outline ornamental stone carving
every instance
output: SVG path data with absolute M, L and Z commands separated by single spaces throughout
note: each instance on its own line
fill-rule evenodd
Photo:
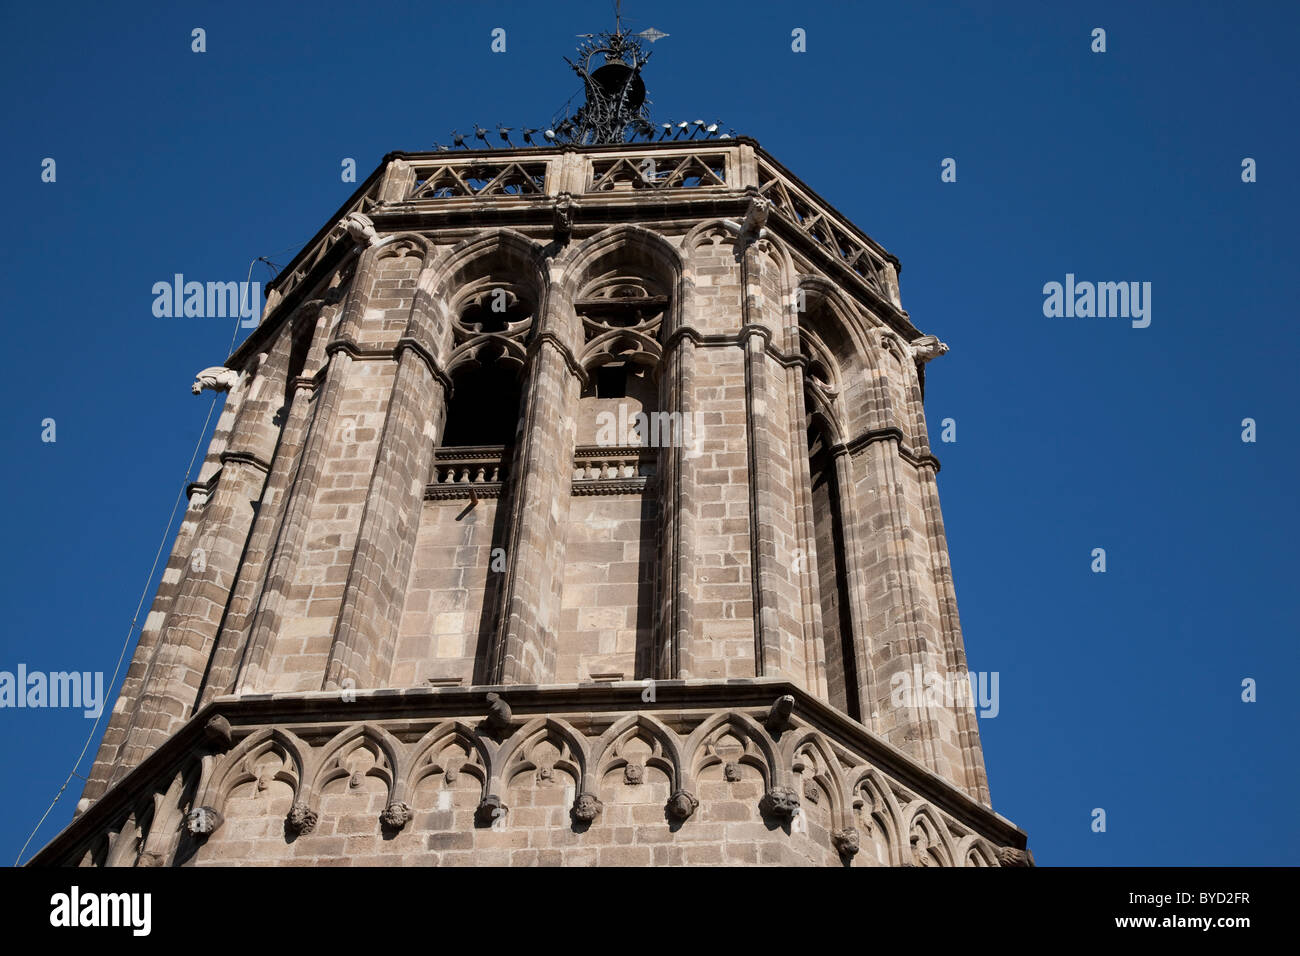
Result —
M 400 830 L 412 819 L 412 812 L 409 806 L 402 802 L 394 802 L 385 807 L 381 815 L 381 822 L 388 828 Z
M 479 804 L 475 812 L 475 820 L 481 826 L 490 826 L 498 819 L 505 816 L 508 810 L 497 795 L 487 795 Z
M 832 842 L 837 852 L 843 857 L 851 857 L 859 853 L 861 841 L 859 832 L 854 826 L 833 831 Z
M 925 335 L 911 342 L 910 349 L 913 359 L 918 362 L 925 363 L 950 351 L 948 345 L 942 342 L 935 335 Z
M 778 734 L 789 728 L 795 702 L 794 696 L 789 695 L 783 695 L 774 702 L 766 718 L 766 725 L 769 731 Z
M 624 779 L 626 784 L 633 785 L 640 785 L 644 782 L 645 770 L 644 765 L 629 763 L 624 767 Z
M 764 797 L 765 811 L 770 814 L 788 820 L 793 818 L 800 805 L 799 797 L 795 790 L 789 787 L 777 786 L 768 790 Z
M 227 719 L 220 715 L 215 715 L 204 725 L 204 733 L 215 749 L 223 751 L 230 747 L 233 737 L 233 731 L 231 725 Z
M 999 865 L 1003 867 L 1031 867 L 1035 866 L 1033 859 L 1032 852 L 1026 849 L 1019 849 L 1007 846 L 1003 846 L 996 849 L 996 855 Z
M 594 794 L 584 793 L 578 796 L 573 807 L 573 814 L 576 819 L 583 822 L 592 822 L 603 809 L 603 804 Z
M 221 366 L 207 367 L 198 374 L 192 386 L 192 393 L 197 396 L 206 389 L 221 392 L 228 392 L 238 381 L 239 375 L 237 371 Z
M 679 821 L 684 821 L 690 818 L 699 806 L 699 800 L 691 793 L 683 789 L 678 789 L 670 796 L 667 806 L 667 811 L 670 817 Z
M 206 806 L 201 806 L 190 811 L 185 818 L 185 824 L 187 832 L 196 837 L 209 835 L 219 828 L 223 820 L 222 815 L 212 807 Z
M 505 700 L 498 693 L 491 692 L 486 695 L 488 710 L 485 722 L 489 730 L 496 732 L 500 732 L 509 728 L 513 717 L 511 709 Z
M 371 218 L 359 212 L 353 212 L 344 217 L 342 225 L 354 241 L 363 246 L 374 246 L 380 241 Z
M 553 225 L 556 243 L 565 244 L 571 239 L 576 205 L 573 201 L 570 193 L 563 192 L 558 196 L 554 208 Z
M 315 828 L 318 821 L 318 814 L 302 802 L 295 802 L 291 807 L 288 814 L 287 821 L 291 829 L 301 835 L 310 834 Z
M 751 242 L 760 238 L 773 204 L 763 196 L 753 195 L 750 200 L 742 226 L 742 241 Z

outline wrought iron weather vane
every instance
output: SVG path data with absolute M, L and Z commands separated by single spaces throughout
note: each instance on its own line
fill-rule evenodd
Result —
M 577 61 L 564 58 L 583 81 L 585 102 L 572 111 L 565 105 L 550 126 L 544 129 L 520 127 L 524 147 L 540 147 L 556 144 L 595 145 L 633 142 L 638 137 L 652 143 L 659 128 L 664 130 L 658 139 L 731 139 L 736 131 L 723 132 L 720 120 L 707 125 L 701 118 L 690 122 L 651 124 L 648 112 L 649 103 L 641 71 L 651 56 L 645 46 L 667 37 L 666 33 L 650 27 L 637 33 L 625 32 L 621 19 L 621 0 L 615 0 L 615 31 L 578 35 L 583 42 L 577 49 Z M 442 152 L 451 149 L 494 149 L 487 130 L 475 123 L 473 137 L 482 142 L 480 148 L 466 142 L 468 135 L 452 130 L 452 147 L 435 143 L 434 148 Z M 497 131 L 505 149 L 517 147 L 508 135 L 513 128 L 498 123 Z M 539 132 L 541 142 L 533 138 Z
M 633 34 L 624 31 L 621 22 L 621 1 L 616 6 L 615 32 L 583 35 L 576 62 L 564 58 L 584 82 L 585 101 L 581 106 L 554 126 L 555 141 L 584 145 L 627 142 L 653 131 L 647 111 L 646 88 L 640 72 L 651 56 L 644 45 L 665 38 L 667 34 L 652 28 Z

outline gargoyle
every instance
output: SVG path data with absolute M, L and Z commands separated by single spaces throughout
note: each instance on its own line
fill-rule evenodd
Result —
M 488 728 L 493 731 L 502 731 L 509 727 L 512 719 L 512 711 L 506 701 L 497 694 L 493 692 L 486 695 L 488 706 L 488 713 L 485 719 Z
M 381 241 L 375 230 L 373 222 L 371 218 L 359 212 L 353 212 L 344 217 L 341 223 L 356 243 L 366 246 L 373 246 Z
M 746 243 L 754 241 L 760 238 L 773 204 L 763 196 L 753 195 L 750 200 L 742 226 L 742 242 Z
M 942 342 L 935 335 L 925 335 L 911 342 L 909 347 L 914 360 L 923 364 L 950 351 L 948 345 Z
M 765 723 L 769 731 L 778 734 L 789 728 L 795 700 L 792 695 L 783 695 L 774 702 L 766 718 Z
M 558 243 L 565 244 L 571 239 L 576 206 L 569 193 L 565 192 L 559 195 L 553 208 L 553 223 L 555 238 Z
M 239 375 L 237 371 L 221 366 L 207 367 L 197 375 L 192 387 L 192 394 L 199 395 L 204 389 L 209 389 L 219 392 L 228 392 L 238 381 Z

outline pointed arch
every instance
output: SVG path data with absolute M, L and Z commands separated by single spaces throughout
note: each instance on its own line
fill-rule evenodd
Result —
M 246 764 L 250 757 L 257 756 L 278 745 L 291 764 L 275 774 L 274 778 L 290 785 L 293 790 L 295 800 L 299 800 L 308 774 L 312 769 L 311 747 L 289 731 L 276 727 L 259 730 L 243 740 L 216 764 L 202 790 L 198 805 L 211 807 L 219 812 L 223 812 L 225 801 L 231 791 L 241 784 L 258 780 Z
M 708 753 L 705 747 L 718 730 L 731 730 L 758 749 L 758 759 L 747 753 L 740 761 L 759 769 L 767 788 L 785 784 L 789 776 L 778 755 L 777 750 L 766 730 L 752 718 L 743 713 L 727 711 L 712 716 L 696 727 L 682 747 L 686 768 L 690 778 L 694 780 L 704 768 L 722 761 L 716 755 Z
M 403 792 L 413 793 L 424 779 L 436 773 L 445 772 L 447 768 L 433 759 L 452 742 L 459 742 L 472 754 L 477 755 L 482 767 L 476 767 L 471 764 L 455 769 L 464 771 L 478 779 L 483 788 L 483 796 L 488 793 L 487 787 L 495 772 L 497 765 L 496 756 L 498 752 L 496 743 L 486 738 L 467 723 L 458 720 L 440 723 L 422 737 L 411 747 L 411 759 L 406 765 L 400 782 Z
M 742 231 L 741 224 L 731 219 L 716 218 L 700 222 L 691 228 L 682 239 L 681 247 L 684 261 L 691 262 L 695 249 L 706 240 L 715 239 L 734 245 L 739 241 Z
M 601 261 L 627 250 L 645 255 L 672 279 L 671 285 L 677 293 L 684 266 L 682 255 L 675 245 L 663 236 L 644 227 L 632 224 L 620 224 L 605 229 L 567 250 L 557 261 L 564 273 L 557 289 L 570 301 L 576 298 L 581 288 Z M 680 295 L 674 295 L 673 299 L 680 300 Z
M 491 777 L 490 793 L 500 793 L 502 785 L 509 785 L 510 781 L 507 776 L 512 777 L 523 771 L 537 769 L 524 753 L 525 748 L 553 737 L 565 743 L 573 759 L 571 767 L 566 761 L 565 768 L 574 774 L 579 788 L 587 787 L 589 760 L 585 737 L 577 732 L 564 720 L 549 715 L 535 718 L 514 733 L 503 743 Z
M 907 845 L 900 806 L 885 778 L 873 767 L 854 768 L 846 777 L 850 782 L 846 790 L 847 806 L 851 809 L 860 809 L 873 828 L 878 828 L 885 848 L 885 864 L 896 866 L 902 864 L 904 849 Z
M 653 766 L 665 773 L 673 790 L 680 788 L 684 777 L 681 743 L 679 737 L 653 715 L 644 713 L 635 713 L 618 720 L 593 743 L 591 749 L 591 763 L 593 780 L 598 784 L 607 770 L 616 768 L 626 761 L 612 755 L 614 748 L 638 732 L 642 732 L 662 746 L 662 756 L 653 757 L 646 761 L 647 766 Z
M 957 843 L 955 854 L 957 866 L 970 867 L 999 867 L 995 848 L 989 841 L 973 833 L 965 836 Z
M 821 733 L 811 728 L 804 728 L 782 736 L 781 749 L 783 766 L 794 776 L 794 765 L 800 753 L 806 750 L 813 750 L 820 759 L 821 767 L 812 777 L 821 790 L 827 794 L 831 804 L 831 816 L 838 826 L 845 826 L 849 822 L 844 795 L 844 782 L 836 756 L 829 743 Z
M 436 254 L 435 246 L 427 237 L 415 232 L 401 232 L 382 237 L 376 244 L 371 247 L 376 261 L 387 258 L 402 258 L 410 256 L 423 260 L 426 264 L 432 260 Z
M 614 329 L 598 335 L 587 342 L 578 358 L 579 363 L 588 371 L 611 362 L 629 361 L 638 364 L 653 367 L 657 366 L 662 356 L 662 348 L 658 342 L 634 329 Z
M 908 345 L 889 331 L 883 329 L 879 332 L 880 352 L 885 360 L 880 363 L 881 426 L 898 428 L 909 445 L 915 445 L 916 419 L 918 408 L 919 387 L 915 364 Z
M 417 287 L 427 292 L 438 302 L 448 298 L 450 293 L 464 284 L 486 265 L 498 264 L 521 269 L 539 294 L 538 308 L 540 313 L 542 306 L 541 296 L 547 284 L 547 270 L 542 246 L 515 230 L 506 227 L 483 231 L 447 249 L 436 262 L 421 275 Z
M 492 363 L 484 362 L 486 352 L 491 351 L 495 353 L 492 357 L 492 362 L 502 362 L 521 373 L 526 363 L 526 351 L 519 342 L 499 334 L 487 333 L 457 347 L 448 358 L 447 367 L 448 374 L 453 377 L 469 368 Z
M 309 803 L 320 795 L 324 786 L 333 780 L 348 776 L 342 762 L 364 743 L 368 741 L 377 747 L 387 762 L 387 768 L 377 765 L 366 773 L 383 779 L 388 787 L 391 799 L 396 799 L 393 795 L 394 785 L 404 769 L 401 765 L 403 747 L 392 734 L 382 727 L 373 723 L 363 722 L 345 728 L 321 748 L 313 770 L 313 775 L 305 797 L 299 797 Z
M 919 799 L 911 802 L 902 808 L 902 831 L 908 842 L 902 849 L 905 862 L 909 862 L 906 857 L 923 836 L 926 841 L 925 851 L 942 866 L 952 867 L 958 865 L 955 845 L 946 823 L 938 812 L 925 800 Z

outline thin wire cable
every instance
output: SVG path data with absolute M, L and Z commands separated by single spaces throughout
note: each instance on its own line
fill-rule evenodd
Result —
M 149 594 L 154 575 L 170 534 L 171 527 L 199 452 L 216 404 L 215 396 L 186 471 L 186 481 L 182 485 L 175 501 L 134 615 L 119 655 L 113 676 L 108 685 L 110 690 L 115 684 L 145 601 Z M 49 806 L 38 822 L 16 858 L 14 866 L 19 866 L 23 855 L 48 816 L 64 793 L 74 776 L 81 776 L 76 772 L 95 736 L 104 712 L 102 706 L 85 743 L 72 769 Z
M 170 535 L 170 531 L 182 498 L 185 494 L 195 462 L 202 447 L 218 400 L 215 393 L 185 473 L 185 478 L 175 500 L 125 639 L 121 648 L 112 679 L 107 683 L 110 690 L 115 684 L 146 599 L 149 594 L 154 575 Z M 94 739 L 103 715 L 102 706 L 74 765 L 49 806 L 40 818 L 15 859 L 14 867 L 20 866 L 23 855 L 47 818 L 59 801 L 74 777 L 87 780 L 77 771 Z M 243 316 L 237 314 L 229 351 L 233 353 Z M 245 295 L 250 287 L 252 269 L 259 258 L 250 261 L 244 289 Z M 239 312 L 243 312 L 244 300 L 242 294 Z

